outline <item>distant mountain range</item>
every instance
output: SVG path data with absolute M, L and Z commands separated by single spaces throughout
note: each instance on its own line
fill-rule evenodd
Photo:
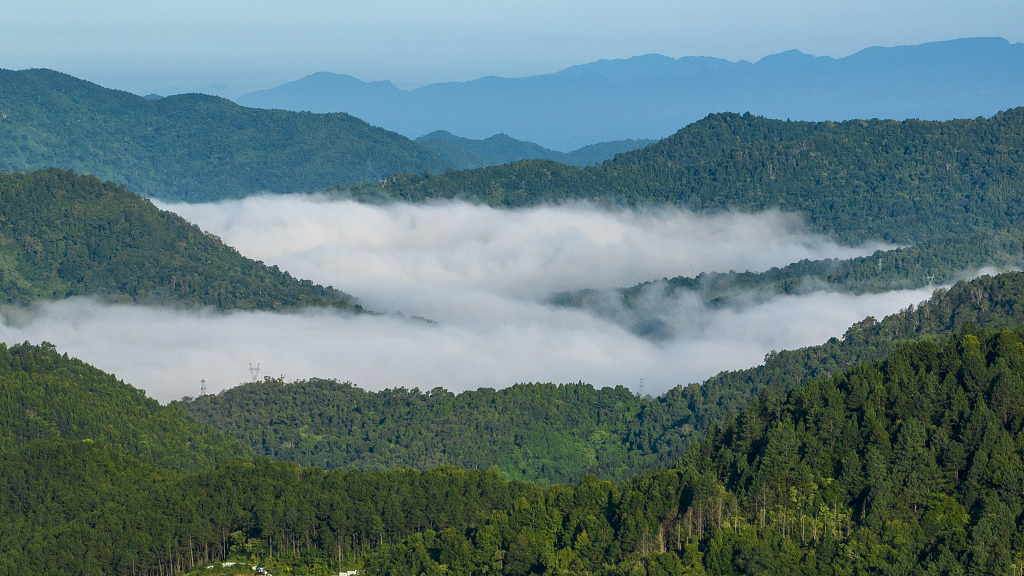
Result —
M 674 58 L 653 54 L 618 60 L 604 60 L 572 67 L 553 74 L 516 78 L 487 77 L 467 82 L 437 83 L 413 90 L 401 90 L 388 81 L 364 82 L 348 75 L 320 72 L 277 87 L 243 95 L 236 100 L 246 106 L 320 112 L 346 112 L 374 124 L 415 138 L 441 129 L 477 140 L 501 133 L 556 150 L 573 150 L 592 143 L 637 138 L 662 138 L 712 112 L 748 112 L 772 118 L 802 120 L 837 120 L 857 118 L 942 119 L 983 117 L 1024 103 L 1024 44 L 1012 44 L 1001 38 L 971 38 L 909 46 L 868 48 L 844 58 L 817 57 L 793 50 L 766 57 L 754 63 L 706 57 Z
M 529 159 L 553 160 L 565 164 L 583 167 L 597 164 L 614 157 L 616 154 L 635 150 L 656 142 L 655 140 L 628 140 L 612 141 L 589 145 L 567 153 L 551 150 L 534 143 L 517 140 L 505 134 L 499 134 L 483 139 L 472 139 L 460 137 L 446 131 L 440 130 L 417 138 L 415 141 L 452 163 L 456 169 L 467 169 L 491 166 Z
M 0 158 L 0 169 L 27 171 L 52 167 L 71 169 L 121 183 L 143 195 L 167 200 L 196 202 L 248 196 L 262 191 L 278 193 L 315 191 L 340 182 L 357 183 L 375 181 L 399 172 L 440 172 L 452 166 L 447 161 L 403 136 L 375 127 L 347 114 L 315 114 L 245 108 L 223 98 L 198 94 L 179 95 L 153 100 L 111 89 L 53 71 L 38 69 L 20 71 L 0 70 Z
M 58 72 L 40 69 L 19 71 L 0 70 L 0 143 L 0 169 L 28 171 L 51 167 L 66 168 L 120 182 L 143 195 L 166 200 L 196 202 L 242 197 L 261 192 L 280 193 L 317 191 L 333 185 L 372 182 L 400 173 L 440 173 L 453 168 L 476 168 L 525 159 L 548 159 L 582 166 L 594 164 L 653 142 L 630 140 L 592 145 L 568 154 L 500 135 L 477 141 L 439 132 L 423 137 L 420 144 L 344 113 L 311 113 L 247 108 L 220 97 L 197 94 L 143 97 L 102 87 Z

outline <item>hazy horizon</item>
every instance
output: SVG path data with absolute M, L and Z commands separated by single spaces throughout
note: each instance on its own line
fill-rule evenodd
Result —
M 110 87 L 143 94 L 167 88 L 190 91 L 218 83 L 233 96 L 278 85 L 320 71 L 348 74 L 366 81 L 389 80 L 404 89 L 443 81 L 465 81 L 487 76 L 519 77 L 554 72 L 576 64 L 655 53 L 672 57 L 705 56 L 747 62 L 794 48 L 818 56 L 843 57 L 869 47 L 909 45 L 971 37 L 1001 37 L 1015 43 L 1023 40 L 1024 7 L 1017 1 L 988 0 L 970 5 L 950 0 L 918 0 L 896 3 L 873 0 L 851 4 L 750 0 L 735 4 L 656 1 L 634 4 L 599 2 L 586 5 L 532 1 L 506 5 L 442 0 L 429 4 L 392 0 L 381 3 L 347 4 L 315 0 L 286 5 L 270 2 L 200 2 L 193 0 L 164 5 L 112 2 L 69 3 L 52 0 L 11 0 L 5 4 L 0 26 L 0 68 L 51 68 Z

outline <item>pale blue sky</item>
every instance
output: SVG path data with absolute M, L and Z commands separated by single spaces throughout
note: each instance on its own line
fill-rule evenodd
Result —
M 695 55 L 750 60 L 794 48 L 816 55 L 845 56 L 869 46 L 891 46 L 975 36 L 1001 36 L 1015 43 L 1024 40 L 1024 3 L 1019 0 L 842 0 L 656 0 L 633 2 L 618 0 L 314 0 L 287 2 L 259 0 L 5 0 L 0 6 L 0 68 L 48 67 L 109 86 L 141 93 L 173 87 L 188 91 L 213 82 L 228 85 L 232 94 L 273 86 L 318 71 L 345 73 L 366 80 L 388 79 L 405 88 L 438 81 L 470 80 L 484 75 L 519 76 L 551 72 L 575 64 L 654 52 L 674 57 Z

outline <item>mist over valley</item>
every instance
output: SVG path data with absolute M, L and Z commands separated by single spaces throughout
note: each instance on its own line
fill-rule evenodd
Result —
M 217 3 L 59 5 L 40 0 L 12 4 L 0 26 L 7 70 L 0 68 L 0 544 L 0 574 L 384 576 L 727 576 L 737 574 L 1020 574 L 1024 563 L 1024 271 L 1024 60 L 1017 6 L 920 7 L 869 0 L 850 6 L 662 3 L 573 6 L 544 3 L 436 5 L 327 3 L 230 5 Z M 214 94 L 122 90 L 79 78 L 82 70 L 131 86 L 206 85 Z M 739 59 L 658 55 L 723 53 Z M 484 65 L 492 75 L 463 82 Z
M 262 375 L 292 379 L 320 377 L 351 381 L 371 391 L 389 387 L 467 389 L 508 386 L 517 382 L 577 382 L 635 388 L 643 378 L 646 393 L 659 394 L 671 387 L 701 381 L 722 370 L 744 368 L 760 363 L 766 352 L 821 343 L 869 315 L 879 318 L 928 298 L 930 289 L 856 295 L 824 291 L 798 296 L 761 295 L 754 301 L 713 309 L 691 296 L 646 303 L 672 329 L 672 339 L 652 340 L 584 310 L 554 306 L 547 301 L 554 292 L 584 288 L 614 288 L 665 277 L 735 269 L 758 271 L 804 259 L 843 258 L 873 253 L 881 244 L 846 247 L 809 232 L 796 215 L 777 212 L 699 216 L 682 210 L 612 211 L 581 205 L 507 210 L 456 202 L 375 206 L 320 196 L 260 196 L 214 204 L 162 205 L 234 246 L 244 255 L 356 296 L 365 309 L 390 313 L 380 316 L 310 310 L 300 313 L 185 311 L 162 307 L 114 306 L 87 299 L 74 299 L 5 312 L 0 338 L 9 342 L 45 340 L 134 384 L 162 401 L 198 394 L 199 379 L 207 378 L 211 393 L 251 379 L 247 368 L 260 365 Z

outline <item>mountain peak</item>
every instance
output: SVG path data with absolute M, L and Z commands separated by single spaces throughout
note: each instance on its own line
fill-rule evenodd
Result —
M 830 63 L 836 61 L 832 57 L 826 56 L 816 56 L 805 53 L 797 49 L 792 49 L 775 54 L 766 56 L 757 61 L 756 65 L 760 67 L 797 66 L 801 66 L 818 63 Z

